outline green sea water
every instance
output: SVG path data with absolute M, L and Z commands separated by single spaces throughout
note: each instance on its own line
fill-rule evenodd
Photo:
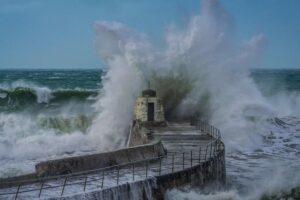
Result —
M 104 74 L 102 70 L 98 69 L 62 70 L 33 70 L 27 69 L 25 70 L 0 70 L 0 112 L 14 112 L 30 108 L 33 109 L 38 109 L 58 106 L 67 102 L 73 101 L 84 103 L 92 104 L 102 88 L 102 77 Z M 280 69 L 276 70 L 272 69 L 257 69 L 251 71 L 251 76 L 263 95 L 267 97 L 278 94 L 283 91 L 288 92 L 300 92 L 300 70 L 294 69 Z

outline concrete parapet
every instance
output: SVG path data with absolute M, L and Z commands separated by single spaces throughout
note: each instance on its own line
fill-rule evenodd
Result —
M 155 197 L 153 193 L 153 188 L 156 188 L 156 179 L 154 178 L 150 178 L 143 180 L 125 184 L 101 190 L 93 191 L 94 192 L 85 193 L 64 197 L 58 197 L 48 199 L 50 200 L 72 200 L 76 199 L 81 200 L 96 200 L 94 199 L 101 200 L 143 200 L 141 199 L 153 200 Z
M 61 159 L 56 160 L 52 160 L 39 163 L 36 166 L 36 172 L 38 177 L 42 177 L 59 175 L 84 171 L 112 166 L 150 158 L 155 158 L 164 155 L 165 151 L 161 141 L 150 144 L 128 148 L 107 152 L 97 154 L 80 156 Z
M 94 199 L 105 200 L 138 200 L 143 200 L 141 199 L 150 200 L 163 200 L 165 196 L 166 191 L 170 190 L 174 188 L 180 188 L 186 186 L 196 187 L 199 188 L 203 188 L 209 184 L 209 183 L 213 183 L 219 185 L 224 185 L 226 180 L 225 175 L 226 175 L 225 168 L 225 150 L 222 142 L 220 149 L 217 154 L 210 159 L 195 166 L 186 168 L 180 171 L 175 172 L 161 175 L 149 178 L 145 178 L 144 180 L 128 183 L 117 186 L 85 193 L 77 194 L 71 196 L 51 198 L 51 200 L 64 200 L 79 199 L 90 200 Z

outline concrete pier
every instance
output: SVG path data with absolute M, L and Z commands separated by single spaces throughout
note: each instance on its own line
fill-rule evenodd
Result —
M 134 123 L 131 129 L 128 144 L 130 146 L 136 146 L 115 151 L 86 156 L 76 157 L 44 162 L 37 165 L 37 178 L 30 179 L 8 179 L 0 180 L 1 189 L 0 190 L 0 199 L 115 199 L 163 199 L 166 190 L 177 188 L 188 185 L 202 187 L 212 182 L 220 184 L 224 184 L 226 180 L 225 163 L 225 147 L 221 140 L 219 130 L 208 124 L 201 121 L 194 125 L 187 123 L 168 123 L 168 126 L 159 127 L 151 126 L 146 126 L 138 122 Z M 68 169 L 61 172 L 67 165 Z

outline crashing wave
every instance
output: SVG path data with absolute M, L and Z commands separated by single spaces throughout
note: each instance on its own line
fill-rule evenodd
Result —
M 74 100 L 78 101 L 93 100 L 89 97 L 94 97 L 98 95 L 98 91 L 94 90 L 74 89 L 63 89 L 53 90 L 53 91 L 48 88 L 44 87 L 28 88 L 30 87 L 19 87 L 12 89 L 0 89 L 0 109 L 4 110 L 17 109 L 26 108 L 26 106 L 39 105 L 47 105 L 53 103 L 68 102 L 66 101 Z

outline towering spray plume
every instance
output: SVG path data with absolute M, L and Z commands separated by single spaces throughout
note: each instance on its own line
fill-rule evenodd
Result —
M 97 34 L 97 38 L 98 53 L 108 65 L 109 69 L 103 80 L 103 91 L 101 91 L 101 96 L 98 102 L 95 106 L 99 114 L 95 119 L 93 124 L 90 129 L 91 134 L 97 137 L 97 142 L 102 141 L 101 147 L 105 149 L 114 148 L 117 146 L 124 145 L 124 138 L 132 119 L 134 100 L 140 91 L 142 84 L 141 74 L 136 67 L 139 62 L 139 54 L 145 47 L 145 43 L 139 41 L 136 36 L 132 33 L 123 25 L 117 22 L 104 22 L 95 23 L 95 30 Z
M 189 117 L 194 114 L 208 119 L 222 130 L 227 149 L 231 151 L 232 157 L 228 157 L 229 162 L 234 164 L 232 174 L 241 172 L 251 171 L 243 183 L 252 191 L 240 199 L 257 199 L 264 192 L 271 188 L 262 181 L 257 180 L 263 173 L 267 177 L 275 177 L 283 182 L 274 181 L 272 185 L 289 185 L 287 180 L 299 181 L 298 177 L 290 176 L 299 166 L 289 169 L 291 173 L 285 176 L 280 175 L 275 172 L 282 171 L 282 166 L 293 166 L 287 160 L 281 159 L 275 161 L 272 157 L 268 157 L 269 149 L 274 152 L 272 145 L 263 143 L 262 135 L 267 133 L 261 124 L 265 122 L 267 118 L 275 116 L 281 112 L 275 104 L 268 101 L 260 92 L 251 78 L 249 69 L 257 64 L 267 39 L 261 34 L 255 35 L 246 42 L 238 45 L 234 43 L 232 38 L 233 24 L 231 17 L 220 5 L 217 0 L 201 0 L 201 13 L 193 17 L 183 30 L 175 27 L 169 27 L 166 32 L 164 49 L 153 46 L 144 34 L 139 34 L 131 30 L 124 25 L 116 22 L 99 22 L 95 24 L 95 28 L 97 36 L 96 43 L 99 55 L 105 60 L 109 68 L 104 84 L 103 95 L 96 105 L 100 113 L 96 119 L 90 131 L 97 137 L 110 139 L 105 141 L 108 145 L 112 139 L 112 142 L 121 141 L 125 137 L 122 133 L 128 125 L 132 117 L 133 104 L 134 98 L 149 79 L 162 98 L 168 118 L 179 117 Z M 258 157 L 256 149 L 265 152 L 262 156 L 265 160 L 261 161 Z M 231 191 L 227 198 L 239 199 L 238 195 Z M 249 170 L 253 163 L 257 163 L 257 169 Z M 244 152 L 241 156 L 233 150 L 237 150 Z M 217 195 L 207 199 L 219 199 Z M 251 177 L 257 177 L 256 181 L 251 181 Z M 284 152 L 285 146 L 277 151 Z M 239 159 L 248 160 L 241 164 Z M 262 189 L 256 190 L 257 184 Z M 233 160 L 238 157 L 238 162 Z
M 135 97 L 143 87 L 146 80 L 150 80 L 162 98 L 168 117 L 188 117 L 195 114 L 209 118 L 218 125 L 228 134 L 230 133 L 230 141 L 234 143 L 244 141 L 249 145 L 249 139 L 257 139 L 249 134 L 244 134 L 244 138 L 233 134 L 239 134 L 241 129 L 245 129 L 249 124 L 246 120 L 252 115 L 251 110 L 264 107 L 263 112 L 271 110 L 249 76 L 249 67 L 256 63 L 265 40 L 263 35 L 254 36 L 250 41 L 239 46 L 234 45 L 231 41 L 232 23 L 231 18 L 216 0 L 203 0 L 201 6 L 201 13 L 191 19 L 186 28 L 182 30 L 170 27 L 166 34 L 165 48 L 157 48 L 152 45 L 144 34 L 139 34 L 131 30 L 121 23 L 104 21 L 95 23 L 96 45 L 99 55 L 106 63 L 109 69 L 104 81 L 104 85 L 101 97 L 96 105 L 99 114 L 90 130 L 96 136 L 114 141 L 121 141 L 124 136 L 123 132 L 129 124 L 132 118 L 133 103 Z M 232 140 L 233 136 L 237 140 Z

